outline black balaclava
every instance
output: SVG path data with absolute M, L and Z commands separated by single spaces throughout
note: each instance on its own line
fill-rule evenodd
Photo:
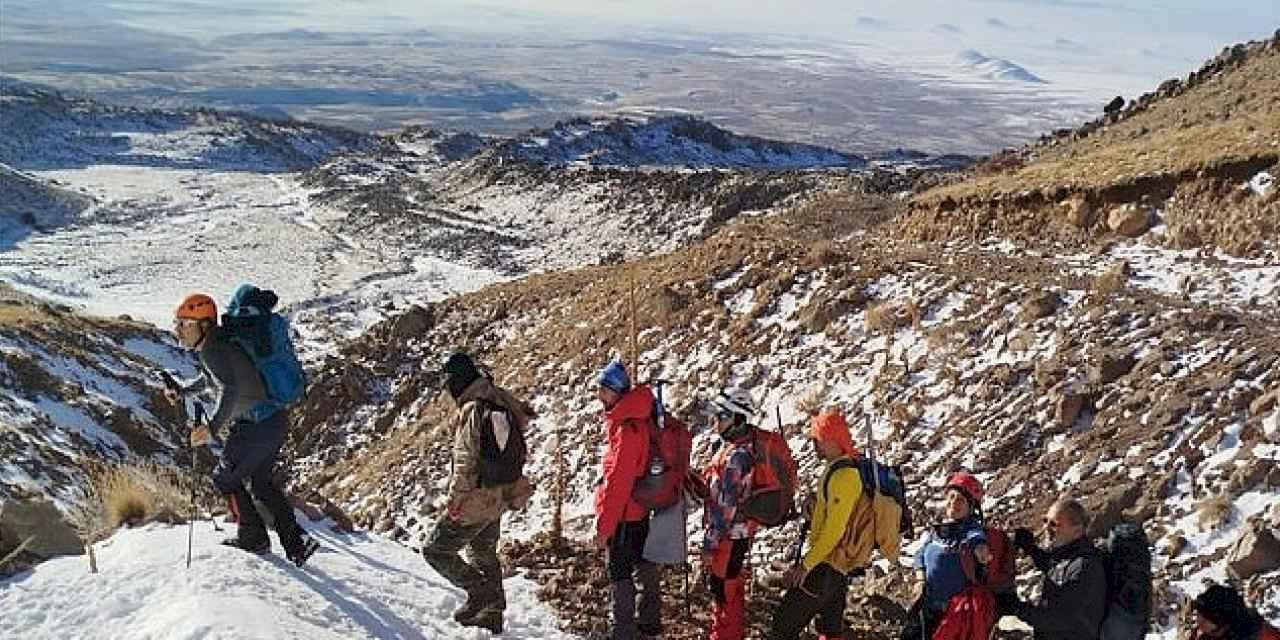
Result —
M 443 366 L 443 371 L 446 377 L 445 385 L 452 398 L 457 401 L 468 387 L 482 376 L 473 361 L 468 355 L 459 352 L 451 355 Z

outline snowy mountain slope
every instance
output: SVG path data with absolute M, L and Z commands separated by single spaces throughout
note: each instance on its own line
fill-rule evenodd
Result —
M 203 111 L 161 111 L 115 107 L 23 86 L 5 94 L 0 119 L 17 134 L 0 141 L 0 158 L 98 203 L 47 233 L 25 235 L 0 255 L 0 276 L 29 292 L 100 315 L 128 314 L 164 326 L 174 300 L 195 288 L 221 295 L 247 280 L 277 288 L 313 345 L 356 334 L 394 311 L 525 273 L 588 264 L 680 246 L 738 214 L 770 211 L 850 182 L 847 171 L 714 170 L 696 171 L 630 167 L 588 168 L 511 160 L 512 141 L 413 128 L 383 139 L 309 125 Z M 834 162 L 835 152 L 738 136 L 694 120 L 667 118 L 646 125 L 638 121 L 597 121 L 591 143 L 620 151 L 608 157 L 634 163 L 664 160 L 682 165 L 705 161 L 713 150 L 725 162 L 779 163 L 788 166 Z M 881 183 L 906 184 L 922 168 L 965 160 L 897 153 L 876 162 Z M 549 147 L 564 156 L 568 138 Z
M 967 67 L 989 79 L 1036 84 L 1046 84 L 1045 80 L 1032 73 L 1025 68 L 1009 60 L 987 56 L 978 51 L 970 49 L 957 54 L 956 59 L 958 64 Z
M 178 444 L 179 418 L 163 399 L 159 381 L 150 374 L 161 367 L 188 378 L 194 374 L 192 362 L 151 326 L 125 321 L 113 321 L 81 316 L 22 295 L 0 283 L 0 460 L 0 500 L 28 494 L 45 495 L 64 505 L 79 480 L 86 461 L 127 461 L 141 457 L 167 461 Z
M 553 165 L 581 164 L 602 167 L 642 167 L 646 166 L 737 169 L 857 168 L 865 165 L 865 158 L 812 145 L 765 140 L 757 137 L 737 135 L 693 116 L 675 115 L 638 119 L 578 119 L 561 122 L 548 129 L 536 131 L 504 142 L 492 150 L 495 157 L 506 162 L 534 162 Z
M 312 201 L 352 212 L 342 223 L 343 233 L 358 237 L 387 236 L 432 254 L 513 274 L 577 266 L 672 249 L 703 236 L 737 215 L 773 212 L 835 189 L 884 183 L 905 190 L 922 171 L 963 166 L 970 159 L 957 156 L 935 156 L 898 150 L 868 160 L 813 146 L 769 141 L 734 134 L 686 115 L 640 119 L 571 120 L 512 139 L 489 139 L 430 131 L 407 131 L 396 137 L 396 147 L 339 156 L 304 174 Z
M 92 198 L 82 194 L 60 188 L 43 180 L 0 163 L 0 246 L 7 246 L 23 235 L 36 230 L 45 231 L 65 224 L 94 203 Z
M 330 639 L 479 640 L 493 636 L 489 632 L 460 626 L 450 616 L 466 597 L 427 566 L 418 553 L 373 535 L 333 533 L 320 527 L 310 531 L 324 546 L 301 570 L 277 555 L 258 557 L 217 544 L 223 535 L 198 522 L 191 568 L 184 569 L 188 528 L 157 525 L 119 532 L 96 547 L 99 574 L 90 574 L 84 557 L 66 557 L 43 563 L 31 571 L 0 582 L 0 637 L 57 640 L 81 638 L 277 640 L 285 638 Z M 534 597 L 531 582 L 515 576 L 506 580 L 508 607 L 503 638 L 550 640 L 570 637 L 555 629 L 553 614 Z
M 6 133 L 0 140 L 0 161 L 23 170 L 38 170 L 81 168 L 100 163 L 155 167 L 275 172 L 305 168 L 338 151 L 370 148 L 377 143 L 377 137 L 289 120 L 275 120 L 204 110 L 155 110 L 109 106 L 87 98 L 75 98 L 25 85 L 6 85 L 0 100 L 0 129 Z
M 438 392 L 437 360 L 459 345 L 476 351 L 495 368 L 500 382 L 531 399 L 542 417 L 529 435 L 537 493 L 528 512 L 514 516 L 512 529 L 524 536 L 547 529 L 556 506 L 551 488 L 563 477 L 567 530 L 586 535 L 603 438 L 587 381 L 613 351 L 628 353 L 629 286 L 635 282 L 643 370 L 674 381 L 669 396 L 677 407 L 726 383 L 744 384 L 770 412 L 778 405 L 807 476 L 819 466 L 797 432 L 814 404 L 834 403 L 852 412 L 863 443 L 869 423 L 886 458 L 905 464 L 921 522 L 928 522 L 933 490 L 956 465 L 976 470 L 989 489 L 988 515 L 1009 526 L 1032 525 L 1060 492 L 1078 495 L 1097 516 L 1091 533 L 1099 536 L 1122 517 L 1140 518 L 1156 544 L 1161 628 L 1168 631 L 1204 576 L 1223 573 L 1223 548 L 1280 499 L 1280 432 L 1271 435 L 1280 380 L 1280 339 L 1269 320 L 1278 303 L 1267 295 L 1280 273 L 1267 264 L 1240 265 L 1239 296 L 1191 304 L 1159 292 L 1173 254 L 1125 246 L 1085 258 L 1059 258 L 1001 243 L 982 247 L 913 245 L 856 229 L 855 219 L 887 204 L 866 203 L 841 209 L 816 207 L 775 218 L 734 223 L 686 249 L 636 263 L 538 276 L 494 287 L 407 314 L 377 327 L 322 367 L 293 441 L 305 482 L 340 502 L 358 522 L 409 541 L 422 535 L 447 475 L 447 448 L 436 446 L 450 409 Z M 1250 577 L 1247 589 L 1272 618 L 1280 616 L 1280 570 Z M 1218 494 L 1236 502 L 1231 517 L 1221 525 L 1198 523 L 1199 501 Z M 757 560 L 776 558 L 793 528 L 767 534 Z M 1097 284 L 1122 259 L 1132 274 L 1117 290 Z M 877 588 L 898 594 L 904 575 L 892 571 Z M 705 457 L 710 441 L 703 435 L 696 450 Z

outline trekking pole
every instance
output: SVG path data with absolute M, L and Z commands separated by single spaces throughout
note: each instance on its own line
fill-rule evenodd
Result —
M 191 467 L 191 516 L 189 520 L 188 543 L 186 566 L 189 569 L 191 563 L 194 531 L 194 523 L 198 516 L 197 503 L 197 488 L 199 481 L 197 466 L 197 447 L 190 440 L 190 434 L 188 434 L 188 442 L 191 453 L 190 463 Z M 192 431 L 204 421 L 204 411 L 202 403 L 196 402 L 194 406 L 194 415 L 191 423 Z

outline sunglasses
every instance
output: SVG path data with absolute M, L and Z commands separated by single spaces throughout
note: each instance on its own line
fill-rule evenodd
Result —
M 201 321 L 199 320 L 187 319 L 179 318 L 174 320 L 173 325 L 175 329 L 180 329 L 187 326 L 198 326 Z

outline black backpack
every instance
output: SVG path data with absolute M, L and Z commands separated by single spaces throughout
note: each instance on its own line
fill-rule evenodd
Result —
M 527 447 L 522 425 L 511 412 L 496 404 L 484 401 L 477 401 L 477 411 L 483 411 L 483 425 L 480 435 L 480 456 L 478 462 L 478 469 L 481 487 L 494 487 L 514 483 L 524 475 L 524 467 L 527 456 Z M 508 431 L 505 447 L 499 447 L 497 432 L 505 425 Z
M 1140 525 L 1122 521 L 1111 529 L 1103 555 L 1107 576 L 1108 622 L 1116 623 L 1110 618 L 1122 618 L 1129 622 L 1125 626 L 1138 626 L 1143 634 L 1147 631 L 1153 609 L 1152 556 L 1150 542 Z

